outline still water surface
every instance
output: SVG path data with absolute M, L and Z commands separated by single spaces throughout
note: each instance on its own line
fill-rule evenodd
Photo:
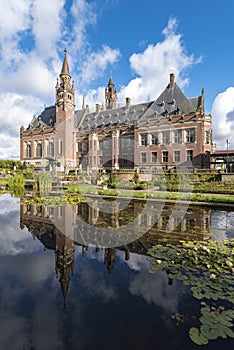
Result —
M 234 239 L 234 211 L 230 210 L 195 207 L 177 207 L 151 202 L 145 208 L 143 202 L 105 201 L 101 200 L 70 207 L 50 208 L 21 205 L 20 200 L 7 194 L 0 196 L 0 296 L 0 349 L 28 350 L 91 349 L 153 349 L 164 350 L 199 349 L 214 350 L 219 349 L 232 350 L 234 345 L 234 339 L 218 339 L 205 346 L 194 345 L 188 334 L 190 328 L 197 325 L 200 314 L 200 301 L 193 298 L 189 287 L 176 280 L 169 286 L 166 273 L 162 271 L 154 274 L 149 274 L 150 264 L 147 257 L 147 250 L 165 236 L 172 243 L 180 239 Z

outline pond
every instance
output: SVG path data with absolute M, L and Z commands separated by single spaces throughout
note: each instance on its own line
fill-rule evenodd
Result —
M 175 278 L 171 281 L 166 270 L 150 273 L 152 266 L 148 254 L 149 250 L 160 242 L 169 243 L 172 247 L 182 240 L 215 241 L 232 240 L 234 236 L 234 210 L 230 209 L 182 205 L 171 205 L 154 201 L 142 201 L 117 199 L 113 200 L 91 198 L 89 202 L 71 206 L 53 207 L 26 205 L 18 198 L 5 194 L 0 197 L 0 316 L 1 320 L 0 337 L 0 348 L 17 350 L 90 349 L 147 349 L 170 350 L 184 349 L 233 350 L 234 340 L 231 335 L 224 338 L 218 337 L 208 341 L 206 345 L 196 345 L 189 335 L 190 328 L 200 327 L 201 309 L 209 304 L 217 314 L 219 300 L 213 301 L 195 298 L 189 285 L 184 284 L 182 280 Z M 233 309 L 233 303 L 224 300 L 222 308 Z M 233 283 L 228 287 L 233 294 Z M 233 323 L 229 328 L 233 331 Z

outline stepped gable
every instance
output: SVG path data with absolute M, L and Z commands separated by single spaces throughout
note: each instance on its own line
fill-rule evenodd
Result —
M 124 107 L 114 109 L 100 110 L 101 111 L 86 114 L 79 123 L 78 127 L 80 131 L 93 129 L 97 129 L 105 127 L 117 127 L 123 125 L 134 125 L 142 116 L 152 103 L 140 103 L 142 104 L 132 105 L 128 108 Z

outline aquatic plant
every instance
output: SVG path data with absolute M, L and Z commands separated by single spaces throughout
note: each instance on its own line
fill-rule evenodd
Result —
M 35 180 L 35 190 L 38 191 L 43 194 L 48 194 L 48 192 L 52 190 L 52 181 L 46 173 L 42 173 L 38 175 Z
M 217 303 L 223 301 L 234 305 L 234 241 L 209 241 L 180 241 L 178 245 L 166 244 L 158 244 L 149 250 L 150 260 L 152 266 L 149 272 L 154 273 L 160 270 L 166 270 L 170 282 L 175 278 L 179 279 L 186 285 L 191 286 L 191 290 L 194 297 L 199 300 L 206 300 Z M 219 337 L 225 338 L 230 337 L 234 338 L 233 326 L 234 316 L 234 311 L 231 309 L 224 310 L 223 306 L 208 305 L 203 301 L 201 304 L 206 306 L 201 309 L 202 316 L 200 318 L 201 325 L 200 329 L 193 326 L 188 333 L 193 342 L 199 345 L 203 345 L 207 344 L 209 340 L 213 340 Z
M 206 345 L 210 340 L 214 340 L 221 336 L 224 340 L 228 337 L 234 338 L 234 333 L 232 329 L 233 325 L 234 314 L 234 310 L 227 310 L 223 307 L 211 307 L 207 305 L 205 307 L 201 308 L 201 312 L 202 316 L 200 318 L 201 325 L 200 329 L 193 327 L 189 330 L 189 335 L 192 341 L 198 345 Z
M 71 205 L 86 201 L 84 197 L 80 195 L 60 194 L 62 195 L 48 196 L 34 197 L 21 199 L 23 204 L 42 205 L 53 207 Z

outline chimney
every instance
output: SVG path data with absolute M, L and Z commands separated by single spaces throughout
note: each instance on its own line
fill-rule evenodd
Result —
M 173 88 L 174 86 L 174 80 L 175 76 L 174 73 L 170 73 L 170 88 Z
M 83 109 L 85 109 L 85 97 L 83 96 L 82 110 Z
M 91 112 L 89 110 L 89 106 L 90 105 L 86 104 L 86 109 L 87 113 Z
M 98 104 L 96 104 L 96 113 L 97 115 L 100 111 L 100 105 Z
M 131 104 L 131 100 L 128 96 L 126 99 L 126 109 L 130 109 L 129 108 Z

